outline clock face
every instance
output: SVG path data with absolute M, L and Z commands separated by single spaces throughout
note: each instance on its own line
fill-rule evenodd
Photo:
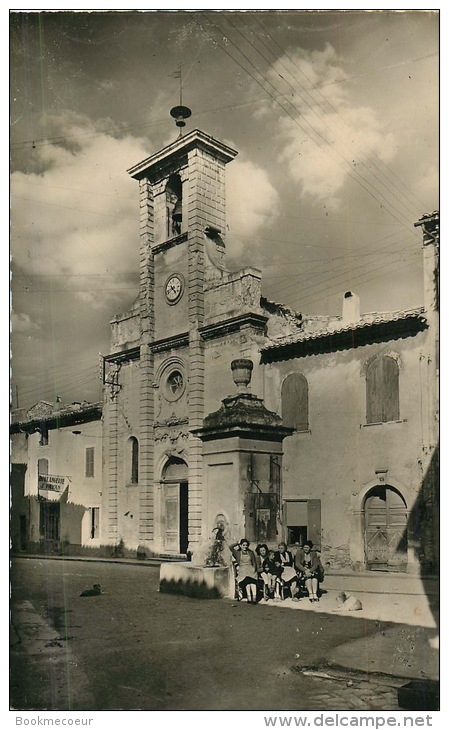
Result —
M 173 304 L 177 302 L 181 298 L 183 291 L 183 280 L 179 274 L 172 275 L 167 281 L 165 288 L 165 295 L 168 303 Z

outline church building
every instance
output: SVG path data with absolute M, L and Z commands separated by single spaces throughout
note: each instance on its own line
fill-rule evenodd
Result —
M 130 554 L 188 557 L 222 525 L 229 542 L 243 537 L 276 545 L 282 539 L 295 546 L 310 538 L 334 567 L 362 570 L 434 571 L 437 561 L 437 373 L 438 368 L 437 331 L 438 213 L 418 220 L 424 234 L 424 306 L 398 312 L 361 314 L 357 295 L 343 292 L 341 316 L 307 317 L 261 296 L 261 271 L 251 267 L 232 272 L 226 266 L 225 172 L 238 152 L 196 128 L 128 170 L 140 199 L 140 294 L 129 310 L 112 318 L 111 348 L 104 360 L 103 447 L 103 481 L 100 536 L 105 544 L 123 544 Z

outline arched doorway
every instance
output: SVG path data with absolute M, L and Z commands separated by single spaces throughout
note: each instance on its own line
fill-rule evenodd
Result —
M 398 490 L 388 485 L 377 485 L 367 493 L 364 505 L 365 519 L 365 551 L 366 567 L 371 570 L 407 571 L 407 507 L 404 499 Z
M 165 526 L 164 547 L 169 551 L 183 554 L 187 552 L 189 540 L 188 527 L 188 466 L 181 458 L 171 456 L 165 465 L 162 476 L 164 495 Z

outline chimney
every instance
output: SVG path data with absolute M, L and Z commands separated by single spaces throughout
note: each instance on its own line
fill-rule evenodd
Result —
M 432 213 L 424 215 L 413 225 L 416 227 L 421 227 L 423 234 L 423 258 L 424 290 L 424 304 L 427 314 L 439 311 L 439 211 L 433 211 Z
M 346 291 L 343 297 L 342 318 L 343 324 L 352 324 L 360 320 L 360 300 L 358 296 L 350 291 Z

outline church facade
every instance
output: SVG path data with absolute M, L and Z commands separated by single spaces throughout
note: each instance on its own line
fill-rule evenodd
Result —
M 425 216 L 418 222 L 424 233 L 424 306 L 412 310 L 378 314 L 360 314 L 358 299 L 351 291 L 343 295 L 341 317 L 308 317 L 261 297 L 261 271 L 249 267 L 233 273 L 226 268 L 225 169 L 238 152 L 196 129 L 129 169 L 140 196 L 140 292 L 129 311 L 116 315 L 111 322 L 111 350 L 104 360 L 102 541 L 145 555 L 188 556 L 212 535 L 213 528 L 221 524 L 230 542 L 243 537 L 275 545 L 281 539 L 295 545 L 311 538 L 331 566 L 360 570 L 434 571 L 437 563 L 438 320 L 437 301 L 438 215 Z M 240 365 L 251 372 L 251 378 L 232 379 Z

